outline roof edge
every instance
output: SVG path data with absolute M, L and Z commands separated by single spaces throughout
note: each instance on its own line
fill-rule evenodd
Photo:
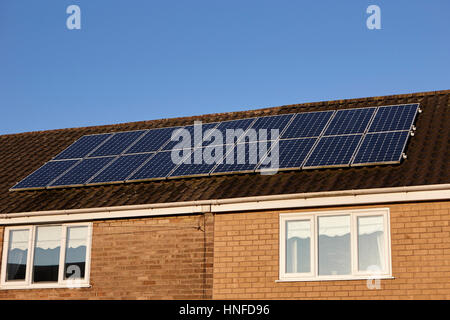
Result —
M 435 185 L 427 185 L 381 188 L 333 191 L 263 196 L 222 199 L 217 199 L 181 202 L 159 203 L 139 205 L 58 210 L 0 214 L 0 225 L 19 223 L 27 223 L 51 221 L 69 221 L 120 218 L 132 217 L 198 213 L 210 212 L 219 213 L 243 211 L 291 208 L 370 204 L 377 204 L 397 202 L 433 200 L 450 200 L 450 184 L 439 184 Z

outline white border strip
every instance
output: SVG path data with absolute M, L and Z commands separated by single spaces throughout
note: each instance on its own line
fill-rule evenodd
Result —
M 324 192 L 277 195 L 224 199 L 193 201 L 111 207 L 29 212 L 4 214 L 0 214 L 0 225 L 25 224 L 55 222 L 82 221 L 123 218 L 200 213 L 208 212 L 219 213 L 261 210 L 295 208 L 326 207 L 348 205 L 378 204 L 389 203 L 444 200 L 450 200 L 450 184 L 442 184 L 440 185 L 433 185 L 387 188 L 351 190 Z

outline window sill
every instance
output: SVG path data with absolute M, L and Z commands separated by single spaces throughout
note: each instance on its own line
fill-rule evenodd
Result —
M 334 277 L 329 277 L 301 278 L 296 278 L 288 279 L 290 278 L 274 280 L 276 283 L 289 282 L 306 282 L 327 281 L 339 281 L 344 280 L 342 281 L 355 280 L 378 280 L 395 279 L 395 277 L 387 275 L 380 275 L 378 276 L 356 276 Z
M 15 290 L 19 289 L 23 290 L 38 289 L 72 289 L 83 288 L 87 288 L 91 287 L 91 285 L 87 283 L 82 284 L 71 285 L 65 284 L 44 284 L 22 285 L 4 285 L 0 286 L 0 290 Z

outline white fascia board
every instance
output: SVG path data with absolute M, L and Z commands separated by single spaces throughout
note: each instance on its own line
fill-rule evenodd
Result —
M 133 210 L 108 211 L 88 213 L 68 213 L 66 212 L 59 215 L 55 214 L 49 215 L 39 215 L 33 214 L 26 216 L 6 218 L 0 219 L 0 225 L 25 224 L 50 223 L 54 222 L 77 221 L 87 221 L 109 219 L 130 218 L 158 216 L 188 214 L 192 214 L 205 212 L 205 206 L 184 206 L 186 207 L 153 208 Z
M 432 191 L 395 192 L 390 193 L 368 194 L 362 194 L 322 197 L 317 197 L 281 200 L 257 201 L 242 203 L 236 203 L 212 205 L 210 210 L 214 212 L 242 211 L 255 210 L 286 209 L 287 208 L 301 208 L 322 207 L 346 205 L 359 205 L 374 204 L 391 203 L 406 202 L 423 201 L 446 200 L 450 200 L 450 190 L 434 190 Z
M 450 200 L 450 184 L 437 185 L 404 187 L 338 191 L 264 196 L 182 202 L 110 207 L 106 208 L 88 208 L 69 210 L 14 213 L 0 215 L 0 225 L 29 224 L 55 222 L 84 221 L 125 218 L 173 215 L 192 214 L 208 212 L 219 213 L 266 210 L 274 210 L 291 208 L 295 209 L 321 207 L 331 207 L 347 205 L 361 205 L 425 201 Z

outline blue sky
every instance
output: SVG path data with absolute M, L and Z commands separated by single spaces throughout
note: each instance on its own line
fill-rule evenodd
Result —
M 117 123 L 252 109 L 298 103 L 446 89 L 450 89 L 450 0 L 413 1 L 349 0 L 342 1 L 194 0 L 187 1 L 119 0 L 46 0 L 40 1 L 0 0 L 0 134 Z M 81 30 L 69 30 L 66 26 L 66 8 L 73 3 L 81 7 Z M 369 30 L 366 26 L 366 8 L 373 3 L 381 8 L 381 30 Z

